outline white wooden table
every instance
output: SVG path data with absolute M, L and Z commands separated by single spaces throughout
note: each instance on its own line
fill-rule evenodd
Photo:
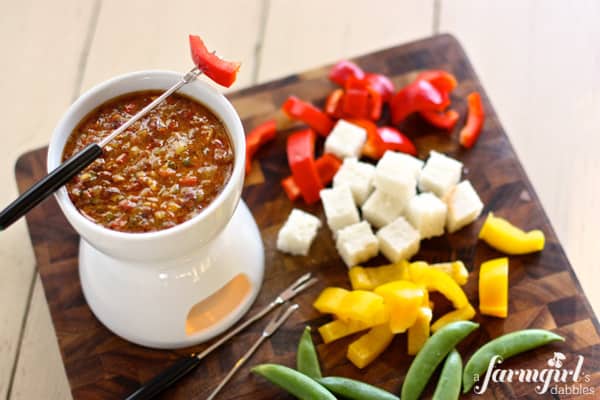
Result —
M 186 71 L 189 65 L 187 33 L 198 33 L 224 56 L 244 62 L 237 89 L 315 66 L 441 32 L 456 34 L 471 58 L 542 201 L 593 306 L 600 311 L 600 294 L 592 284 L 600 278 L 596 241 L 600 234 L 600 157 L 600 73 L 600 1 L 521 0 L 486 1 L 478 0 L 396 0 L 374 1 L 338 0 L 255 0 L 174 0 L 169 2 L 104 0 L 0 1 L 0 47 L 3 51 L 0 66 L 0 114 L 2 147 L 0 161 L 0 205 L 6 204 L 17 195 L 12 168 L 17 157 L 27 150 L 47 144 L 52 128 L 71 102 L 83 91 L 114 75 L 135 70 L 153 68 Z M 35 268 L 25 224 L 21 221 L 0 235 L 2 274 L 0 281 L 0 396 L 12 399 L 65 399 L 71 397 L 43 292 Z

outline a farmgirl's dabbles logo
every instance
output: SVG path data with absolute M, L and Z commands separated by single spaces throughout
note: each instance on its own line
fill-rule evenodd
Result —
M 548 392 L 552 394 L 563 395 L 593 395 L 595 392 L 595 388 L 586 384 L 590 382 L 591 376 L 584 373 L 583 369 L 584 357 L 578 354 L 575 369 L 562 368 L 567 358 L 562 352 L 555 352 L 552 358 L 547 361 L 548 368 L 538 369 L 505 369 L 498 367 L 503 361 L 502 357 L 498 355 L 493 356 L 490 360 L 485 376 L 481 378 L 477 373 L 474 377 L 475 382 L 481 382 L 473 388 L 476 394 L 481 394 L 485 393 L 491 383 L 508 383 L 519 382 L 536 384 L 535 389 L 536 393 L 541 395 Z

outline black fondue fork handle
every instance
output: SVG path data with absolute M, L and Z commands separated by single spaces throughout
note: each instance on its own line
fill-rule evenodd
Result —
M 284 290 L 270 303 L 262 309 L 223 336 L 200 353 L 194 354 L 181 358 L 161 373 L 142 385 L 139 389 L 127 396 L 125 400 L 147 400 L 152 399 L 160 393 L 165 390 L 195 368 L 200 362 L 205 357 L 240 332 L 263 317 L 275 308 L 289 300 L 316 283 L 317 279 L 312 277 L 312 273 L 306 273 Z M 286 313 L 291 313 L 298 307 L 296 306 L 291 306 Z M 277 317 L 276 321 L 284 321 L 288 317 L 284 315 L 283 319 Z
M 160 104 L 169 96 L 186 84 L 195 80 L 198 75 L 203 72 L 196 67 L 194 67 L 177 82 L 140 111 L 111 133 L 96 144 L 91 144 L 59 166 L 44 178 L 35 184 L 0 213 L 0 231 L 5 229 L 80 172 L 102 154 L 102 148 L 113 139 L 122 133 Z
M 192 370 L 198 366 L 201 361 L 201 359 L 194 354 L 180 358 L 165 370 L 144 384 L 134 392 L 129 395 L 125 400 L 147 400 L 152 399 L 186 375 Z
M 98 144 L 92 143 L 57 167 L 42 179 L 36 183 L 5 208 L 0 214 L 0 231 L 5 229 L 12 224 L 70 180 L 89 165 L 95 160 L 102 155 L 102 149 Z

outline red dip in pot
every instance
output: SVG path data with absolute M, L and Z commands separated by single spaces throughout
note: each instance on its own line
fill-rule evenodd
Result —
M 223 122 L 211 111 L 200 103 L 179 94 L 173 94 L 168 99 L 106 146 L 103 155 L 66 185 L 70 199 L 82 214 L 91 220 L 110 229 L 126 232 L 148 232 L 167 229 L 192 218 L 209 205 L 222 190 L 230 178 L 233 168 L 234 156 L 231 141 Z M 68 139 L 63 152 L 63 161 L 91 143 L 97 142 L 108 135 L 157 97 L 161 92 L 145 91 L 127 94 L 106 102 L 86 116 L 79 124 Z

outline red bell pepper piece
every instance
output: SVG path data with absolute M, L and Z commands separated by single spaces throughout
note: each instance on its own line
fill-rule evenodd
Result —
M 370 87 L 367 89 L 369 93 L 369 110 L 368 115 L 371 120 L 375 121 L 379 120 L 381 116 L 383 105 L 383 100 L 381 94 L 376 90 Z
M 379 93 L 385 103 L 390 100 L 394 91 L 394 86 L 390 79 L 383 75 L 371 73 L 366 73 L 362 79 L 352 75 L 348 76 L 343 87 L 347 90 L 352 89 L 371 89 Z
M 332 117 L 337 118 L 341 118 L 342 114 L 342 99 L 344 95 L 344 90 L 340 88 L 335 90 L 327 97 L 324 109 L 326 114 Z
M 443 92 L 435 88 L 432 84 L 425 80 L 416 80 L 402 89 L 397 93 L 393 97 L 390 104 L 391 110 L 392 123 L 397 124 L 404 120 L 411 113 L 419 111 L 442 111 L 449 105 L 450 101 L 447 92 Z
M 373 159 L 378 159 L 382 157 L 384 153 L 388 150 L 404 152 L 413 155 L 417 155 L 416 147 L 409 138 L 393 127 L 386 126 L 378 127 L 371 121 L 363 119 L 350 119 L 347 121 L 365 128 L 367 135 L 367 139 L 362 150 L 362 155 L 366 156 Z
M 330 117 L 319 109 L 311 104 L 301 100 L 295 96 L 290 96 L 284 103 L 282 107 L 283 110 L 290 118 L 300 120 L 304 122 L 322 136 L 327 136 L 333 128 L 334 123 Z
M 384 152 L 383 149 L 383 143 L 376 130 L 375 129 L 375 133 L 367 136 L 367 139 L 362 149 L 361 154 L 374 160 L 378 160 L 382 157 Z
M 204 43 L 200 37 L 195 35 L 189 35 L 189 40 L 193 62 L 202 72 L 215 82 L 225 87 L 229 87 L 235 82 L 240 65 L 240 63 L 227 61 L 220 58 L 212 52 L 208 51 Z
M 415 156 L 417 155 L 417 151 L 415 146 L 411 140 L 397 129 L 393 127 L 387 126 L 382 126 L 377 128 L 377 133 L 383 144 L 383 153 L 381 153 L 382 157 L 386 150 L 398 151 L 409 154 Z
M 377 154 L 378 155 L 381 148 L 382 148 L 383 144 L 377 133 L 377 125 L 372 121 L 368 119 L 362 119 L 348 118 L 347 122 L 357 125 L 365 129 L 367 134 L 367 138 L 361 152 L 361 154 L 369 157 L 374 159 L 378 159 Z
M 250 172 L 252 160 L 255 154 L 261 146 L 275 138 L 276 134 L 276 120 L 269 120 L 255 127 L 246 137 L 246 158 L 245 171 L 247 175 Z
M 417 76 L 417 80 L 421 79 L 427 81 L 440 91 L 450 93 L 457 85 L 457 81 L 455 77 L 450 73 L 446 71 L 442 70 L 428 70 L 422 72 Z
M 459 113 L 451 109 L 444 112 L 430 111 L 421 111 L 420 114 L 427 122 L 436 127 L 446 130 L 450 132 L 456 124 L 459 118 Z
M 362 150 L 363 155 L 376 160 L 380 159 L 387 150 L 403 152 L 415 156 L 418 154 L 415 146 L 411 140 L 397 129 L 389 126 L 383 126 L 381 127 L 375 127 L 375 131 L 371 129 L 367 131 L 367 140 Z
M 329 74 L 329 79 L 333 82 L 341 86 L 345 86 L 348 77 L 352 76 L 358 80 L 362 80 L 365 75 L 362 69 L 354 63 L 350 61 L 345 60 L 341 60 L 332 67 Z
M 393 85 L 389 78 L 379 74 L 366 73 L 362 79 L 350 73 L 344 80 L 344 88 L 345 90 L 341 117 L 352 118 L 367 118 L 376 121 L 380 118 L 382 112 L 383 104 L 391 99 L 393 92 Z M 367 93 L 366 110 L 364 105 L 365 101 L 365 92 Z
M 328 185 L 333 179 L 333 178 L 341 166 L 342 161 L 332 154 L 326 153 L 315 161 L 316 169 L 322 184 L 324 186 Z M 292 201 L 294 201 L 299 198 L 301 194 L 300 189 L 296 183 L 293 176 L 289 176 L 282 180 L 281 183 L 288 198 Z
M 485 115 L 480 94 L 477 92 L 472 92 L 467 96 L 468 108 L 467 122 L 460 132 L 460 141 L 461 145 L 467 148 L 471 148 L 477 140 L 481 132 L 484 123 Z
M 315 164 L 314 153 L 316 136 L 312 128 L 292 133 L 288 138 L 287 143 L 287 156 L 289 165 L 296 183 L 300 189 L 302 196 L 306 203 L 311 204 L 319 201 L 319 191 L 323 188 Z
M 366 118 L 369 113 L 369 92 L 365 89 L 360 89 L 350 88 L 352 89 L 347 89 L 343 97 L 342 107 L 342 111 L 343 115 L 347 117 L 358 118 Z
M 392 97 L 394 90 L 394 86 L 390 79 L 384 75 L 371 73 L 367 73 L 364 78 L 364 83 L 367 88 L 371 88 L 380 94 L 380 96 L 383 102 L 388 102 Z
M 315 163 L 321 182 L 324 186 L 328 185 L 333 179 L 333 178 L 341 166 L 342 162 L 339 158 L 334 155 L 330 153 L 324 153 L 321 157 L 317 159 Z
M 294 176 L 288 176 L 288 177 L 282 180 L 281 183 L 283 189 L 286 194 L 286 195 L 290 201 L 294 201 L 298 199 L 301 195 L 301 192 L 293 177 Z
M 347 91 L 351 89 L 355 89 L 362 90 L 366 89 L 365 79 L 359 79 L 353 76 L 349 76 L 346 80 L 344 86 L 345 91 Z
M 354 77 L 350 77 L 346 80 L 344 101 L 349 92 L 357 93 L 360 92 L 363 97 L 366 90 L 367 94 L 367 108 L 366 112 L 362 111 L 362 105 L 360 111 L 357 112 L 356 108 L 351 109 L 349 108 L 342 110 L 342 117 L 351 118 L 368 118 L 374 121 L 377 121 L 381 115 L 383 104 L 383 99 L 379 89 L 369 85 L 365 79 L 361 80 L 355 79 Z
M 374 136 L 377 130 L 377 125 L 372 121 L 368 119 L 352 118 L 347 118 L 346 121 L 353 124 L 357 125 L 365 129 L 367 133 L 367 141 L 370 136 Z

